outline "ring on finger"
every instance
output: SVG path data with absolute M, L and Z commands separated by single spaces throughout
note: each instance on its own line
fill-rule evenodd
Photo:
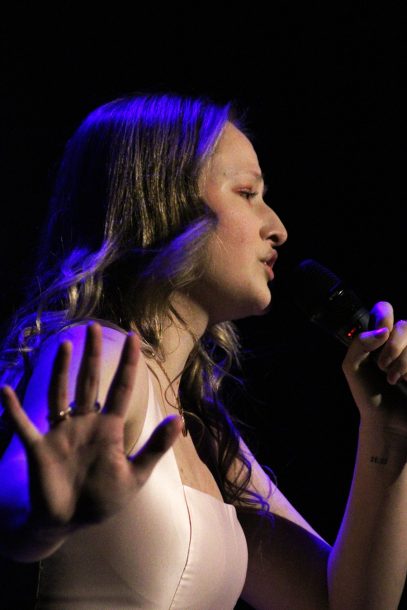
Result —
M 89 412 L 93 412 L 100 413 L 102 410 L 102 406 L 101 404 L 97 399 L 92 406 L 92 409 L 89 411 L 82 411 L 77 409 L 77 406 L 74 399 L 74 401 L 69 404 L 70 412 L 72 416 L 77 415 L 83 415 Z
M 54 426 L 60 422 L 63 421 L 73 414 L 73 410 L 71 405 L 70 405 L 65 409 L 63 409 L 54 415 L 52 415 L 48 416 L 48 421 L 50 425 L 50 427 Z

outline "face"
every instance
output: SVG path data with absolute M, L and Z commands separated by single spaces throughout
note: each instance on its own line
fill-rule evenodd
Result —
M 231 320 L 264 313 L 272 300 L 268 283 L 274 278 L 273 267 L 277 254 L 275 248 L 283 243 L 287 237 L 287 233 L 281 221 L 275 213 L 264 201 L 264 184 L 256 153 L 249 139 L 231 123 L 227 123 L 215 151 L 200 176 L 200 188 L 202 197 L 217 216 L 217 227 L 209 242 L 209 264 L 200 284 L 200 300 L 209 313 L 209 319 L 211 324 L 227 320 Z

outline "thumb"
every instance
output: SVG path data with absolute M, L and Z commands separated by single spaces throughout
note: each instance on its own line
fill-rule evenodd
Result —
M 345 357 L 344 364 L 355 370 L 365 361 L 369 354 L 383 346 L 387 340 L 390 332 L 387 327 L 383 327 L 372 331 L 367 331 L 359 334 L 352 342 Z
M 138 471 L 138 479 L 144 482 L 150 475 L 154 467 L 162 456 L 173 444 L 182 430 L 182 419 L 177 415 L 170 415 L 163 420 L 155 429 L 144 445 L 130 461 L 133 463 L 133 467 Z

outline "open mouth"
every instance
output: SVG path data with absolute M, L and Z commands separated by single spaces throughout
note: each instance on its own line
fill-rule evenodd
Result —
M 261 261 L 264 266 L 265 267 L 268 274 L 270 280 L 274 279 L 274 276 L 273 267 L 277 259 L 278 255 L 277 251 L 273 251 L 271 255 Z
M 266 259 L 263 259 L 262 262 L 268 267 L 272 269 L 276 261 L 278 256 L 277 252 L 274 252 L 273 254 Z
M 262 261 L 262 263 L 266 270 L 268 274 L 270 279 L 274 279 L 274 274 L 272 266 L 273 264 L 273 259 L 271 259 L 267 261 Z

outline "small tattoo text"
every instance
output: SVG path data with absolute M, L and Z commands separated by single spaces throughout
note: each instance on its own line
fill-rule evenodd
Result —
M 372 456 L 371 455 L 370 462 L 372 462 L 377 464 L 381 464 L 383 465 L 387 464 L 388 459 L 384 457 Z

